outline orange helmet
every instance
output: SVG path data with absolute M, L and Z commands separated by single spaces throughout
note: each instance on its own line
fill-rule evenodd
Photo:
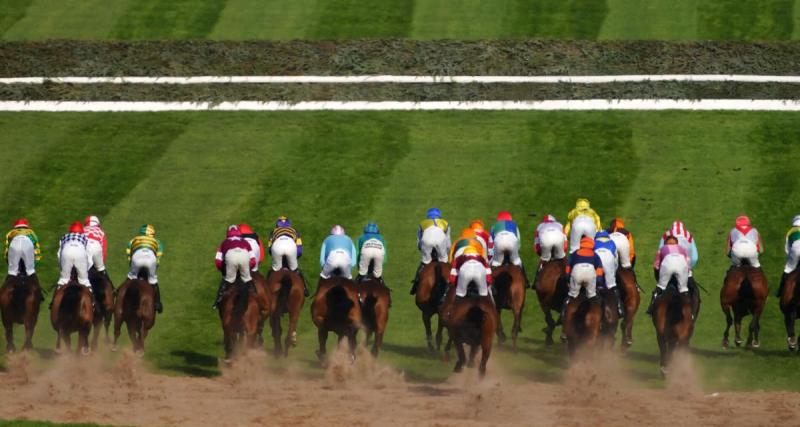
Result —
M 594 239 L 593 239 L 589 237 L 583 237 L 580 241 L 580 248 L 583 249 L 594 249 L 594 243 L 595 245 Z
M 251 227 L 247 224 L 242 223 L 244 224 L 239 224 L 238 227 L 241 234 L 252 234 L 254 233 Z
M 473 228 L 467 228 L 463 229 L 460 235 L 460 238 L 473 238 L 476 236 L 475 231 Z
M 475 219 L 470 222 L 470 228 L 472 229 L 479 230 L 483 230 L 485 227 L 484 222 L 480 219 Z

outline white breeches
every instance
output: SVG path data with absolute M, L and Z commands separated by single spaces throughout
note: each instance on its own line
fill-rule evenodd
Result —
M 229 283 L 234 283 L 238 274 L 242 281 L 246 283 L 251 281 L 250 266 L 249 267 L 250 257 L 250 251 L 240 248 L 234 248 L 226 251 L 224 258 L 224 265 L 225 269 L 224 280 Z
M 458 272 L 456 291 L 456 295 L 460 297 L 466 297 L 469 283 L 474 283 L 477 287 L 478 292 L 480 296 L 487 296 L 489 292 L 486 280 L 487 269 L 478 261 L 471 260 L 463 263 Z
M 373 273 L 374 277 L 379 278 L 382 276 L 382 270 L 385 253 L 385 249 L 383 243 L 377 239 L 371 239 L 366 241 L 360 251 L 359 274 L 365 277 L 368 273 L 371 261 L 373 265 Z
M 786 274 L 790 273 L 796 269 L 799 261 L 800 261 L 800 240 L 793 243 L 790 247 L 787 256 L 786 264 L 784 270 Z
M 335 250 L 329 253 L 324 265 L 320 274 L 321 278 L 328 279 L 338 269 L 341 271 L 345 278 L 352 279 L 351 264 L 352 261 L 348 252 L 344 250 Z
M 27 276 L 35 274 L 35 249 L 32 241 L 27 236 L 17 236 L 9 243 L 8 252 L 8 275 L 13 276 L 17 276 L 19 273 L 19 268 L 20 260 L 24 261 Z
M 596 273 L 595 268 L 593 265 L 586 263 L 581 263 L 574 266 L 571 271 L 568 296 L 572 298 L 578 297 L 581 287 L 586 287 L 586 298 L 592 298 L 596 296 Z
M 519 240 L 515 234 L 507 231 L 501 231 L 494 237 L 494 254 L 492 258 L 491 266 L 501 266 L 505 261 L 505 254 L 508 253 L 510 257 L 510 262 L 515 265 L 520 266 L 522 263 L 519 253 L 520 244 Z
M 142 268 L 146 269 L 148 273 L 148 281 L 150 284 L 154 284 L 158 283 L 157 272 L 156 274 L 157 264 L 157 257 L 150 249 L 140 249 L 132 254 L 129 271 L 127 278 L 132 280 L 137 279 Z
M 607 289 L 613 289 L 616 285 L 616 273 L 618 266 L 618 262 L 616 257 L 610 250 L 603 248 L 596 250 L 596 253 L 601 260 L 603 267 L 604 275 Z
M 561 230 L 557 229 L 547 229 L 540 232 L 539 237 L 539 243 L 541 252 L 541 256 L 540 258 L 542 262 L 546 262 L 552 259 L 562 259 L 566 256 L 564 246 L 565 240 L 566 238 Z
M 87 287 L 91 287 L 88 277 L 88 266 L 89 262 L 87 253 L 85 247 L 77 242 L 68 242 L 61 248 L 60 257 L 60 276 L 57 285 L 66 285 L 70 280 L 72 268 L 74 267 L 77 272 L 77 279 L 79 284 Z
M 678 288 L 681 293 L 688 291 L 689 266 L 684 256 L 680 254 L 670 254 L 665 256 L 661 263 L 659 272 L 658 289 L 665 290 L 673 276 L 675 276 L 678 282 Z
M 739 239 L 733 244 L 731 252 L 731 260 L 733 265 L 738 267 L 742 265 L 742 260 L 747 260 L 750 265 L 759 269 L 760 265 L 758 258 L 758 252 L 756 243 L 746 239 Z
M 298 266 L 297 251 L 297 246 L 294 240 L 288 236 L 281 236 L 273 242 L 270 251 L 272 259 L 272 270 L 277 271 L 281 269 L 283 257 L 287 259 L 288 268 L 293 271 L 297 270 Z
M 86 248 L 89 260 L 89 267 L 90 269 L 93 265 L 97 271 L 102 273 L 105 269 L 102 246 L 98 241 L 89 239 Z
M 618 232 L 610 233 L 610 237 L 615 244 L 617 252 L 617 256 L 619 264 L 622 268 L 631 268 L 630 247 L 630 243 L 627 237 L 623 234 Z
M 574 252 L 579 249 L 580 241 L 582 237 L 589 237 L 593 239 L 596 233 L 596 226 L 593 219 L 587 216 L 579 215 L 572 221 L 569 238 L 570 240 L 570 253 Z
M 420 240 L 421 262 L 426 265 L 432 261 L 432 251 L 435 249 L 437 253 L 439 262 L 447 262 L 449 253 L 449 244 L 447 236 L 443 230 L 437 227 L 433 226 L 424 230 Z

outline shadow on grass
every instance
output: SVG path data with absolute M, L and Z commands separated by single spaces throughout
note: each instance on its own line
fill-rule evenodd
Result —
M 381 347 L 382 351 L 397 353 L 404 356 L 425 359 L 441 359 L 441 353 L 435 351 L 433 352 L 429 351 L 426 345 L 414 346 L 395 344 L 384 342 Z M 444 350 L 445 343 L 443 343 L 442 347 Z
M 161 365 L 157 367 L 162 370 L 174 372 L 179 373 L 186 375 L 198 377 L 216 377 L 221 374 L 219 370 L 212 370 L 194 366 L 178 365 Z
M 218 367 L 218 359 L 214 356 L 193 351 L 179 350 L 175 350 L 170 352 L 171 355 L 184 358 L 185 362 L 190 365 L 194 365 L 204 367 Z

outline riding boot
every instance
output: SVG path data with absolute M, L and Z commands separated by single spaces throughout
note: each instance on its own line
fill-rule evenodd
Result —
M 520 264 L 519 266 L 525 279 L 525 289 L 527 289 L 531 287 L 531 285 L 528 279 L 528 276 L 525 269 L 524 264 Z
M 781 277 L 778 290 L 775 296 L 779 298 L 781 298 L 785 284 L 786 279 L 788 275 L 788 274 L 784 272 Z
M 661 293 L 662 292 L 660 288 L 656 287 L 657 288 L 653 291 L 650 303 L 646 312 L 647 314 L 652 316 L 654 308 L 654 303 L 656 299 Z
M 212 305 L 212 309 L 217 309 L 219 304 L 220 304 L 223 292 L 224 292 L 227 287 L 227 282 L 224 280 L 222 280 L 219 285 L 217 293 L 214 304 Z
M 623 303 L 621 295 L 618 286 L 615 286 L 612 290 L 615 295 L 617 300 L 617 304 L 618 312 L 621 318 L 624 317 Z
M 304 297 L 308 298 L 310 294 L 308 284 L 306 279 L 301 269 L 299 267 L 295 270 L 301 278 L 303 282 L 304 288 Z
M 154 283 L 152 286 L 154 287 L 155 295 L 155 308 L 157 313 L 160 314 L 163 312 L 163 307 L 161 302 L 160 289 L 158 283 Z
M 416 272 L 413 280 L 412 281 L 412 287 L 409 294 L 414 295 L 416 292 L 419 281 L 419 275 L 422 269 L 425 265 L 424 263 L 420 263 Z

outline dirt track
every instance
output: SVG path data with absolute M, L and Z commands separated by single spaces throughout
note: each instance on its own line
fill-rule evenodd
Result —
M 25 418 L 56 421 L 152 426 L 167 425 L 239 426 L 244 425 L 386 425 L 449 426 L 513 424 L 574 426 L 587 425 L 653 425 L 657 426 L 704 425 L 777 425 L 800 418 L 800 394 L 787 392 L 741 392 L 704 395 L 695 384 L 690 361 L 682 361 L 665 391 L 642 389 L 620 377 L 615 360 L 597 361 L 591 366 L 579 364 L 571 369 L 564 384 L 523 383 L 513 384 L 492 365 L 488 378 L 478 381 L 474 370 L 453 377 L 443 385 L 408 384 L 396 371 L 375 363 L 365 356 L 350 364 L 347 358 L 338 356 L 333 360 L 324 380 L 304 379 L 292 374 L 273 375 L 267 369 L 251 367 L 268 364 L 263 356 L 252 356 L 225 371 L 223 376 L 216 379 L 166 376 L 146 373 L 136 357 L 124 354 L 113 366 L 102 367 L 94 358 L 79 359 L 66 355 L 42 372 L 33 372 L 23 355 L 11 360 L 9 372 L 0 375 L 0 418 Z

